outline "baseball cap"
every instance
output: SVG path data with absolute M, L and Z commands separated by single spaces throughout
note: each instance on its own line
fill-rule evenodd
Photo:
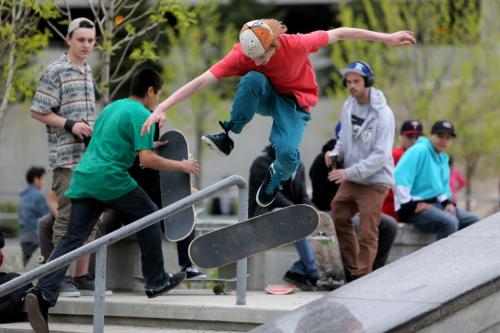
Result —
M 89 28 L 95 30 L 95 26 L 93 22 L 90 20 L 86 18 L 82 17 L 75 19 L 71 21 L 68 27 L 67 35 L 69 35 L 73 32 L 79 28 Z
M 423 126 L 419 121 L 415 120 L 407 120 L 403 122 L 403 123 L 400 130 L 400 134 L 404 135 L 405 134 L 416 134 L 423 135 Z
M 373 72 L 368 64 L 364 62 L 358 61 L 356 61 L 348 65 L 348 67 L 340 69 L 339 71 L 342 76 L 345 77 L 347 73 L 352 72 L 357 73 L 365 77 L 373 76 Z
M 272 43 L 273 39 L 273 34 L 271 28 L 262 20 L 254 20 L 244 24 L 240 32 L 239 39 L 244 52 L 248 57 L 253 58 L 257 58 L 261 57 L 265 53 Z
M 449 121 L 444 120 L 440 120 L 436 122 L 432 126 L 431 130 L 431 134 L 447 133 L 451 135 L 452 137 L 456 137 L 457 136 L 454 130 L 454 128 L 453 124 Z

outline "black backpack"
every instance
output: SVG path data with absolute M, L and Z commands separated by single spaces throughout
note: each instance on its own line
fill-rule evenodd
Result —
M 0 323 L 4 323 L 20 321 L 26 321 L 26 314 L 22 311 L 23 307 L 23 299 L 25 295 L 27 289 L 31 288 L 32 284 L 30 283 L 4 296 L 0 297 Z M 15 273 L 0 273 L 0 285 L 9 281 L 19 276 L 21 274 Z

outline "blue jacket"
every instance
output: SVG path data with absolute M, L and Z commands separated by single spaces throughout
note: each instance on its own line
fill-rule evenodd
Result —
M 395 169 L 395 185 L 394 189 L 395 209 L 403 220 L 414 213 L 417 203 L 422 201 L 433 202 L 439 202 L 445 205 L 451 202 L 451 192 L 449 184 L 450 175 L 450 171 L 448 163 L 449 158 L 447 154 L 443 152 L 438 154 L 429 139 L 425 137 L 420 137 L 416 143 L 406 151 L 398 163 Z
M 36 241 L 38 219 L 43 216 L 49 213 L 49 209 L 44 194 L 39 189 L 32 185 L 29 185 L 19 192 L 20 200 L 18 214 L 20 226 L 20 238 L 21 242 L 26 241 Z

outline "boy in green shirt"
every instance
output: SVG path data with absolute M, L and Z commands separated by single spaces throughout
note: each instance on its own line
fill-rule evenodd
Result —
M 153 70 L 145 68 L 136 73 L 132 79 L 129 98 L 115 101 L 103 109 L 96 121 L 91 142 L 86 152 L 73 173 L 69 189 L 65 194 L 71 199 L 72 209 L 68 231 L 56 247 L 50 259 L 53 260 L 81 246 L 87 238 L 104 208 L 108 207 L 121 214 L 126 224 L 137 220 L 152 213 L 158 209 L 145 192 L 133 179 L 127 171 L 138 155 L 142 167 L 168 171 L 178 171 L 199 174 L 199 163 L 195 160 L 174 161 L 162 158 L 153 151 L 154 145 L 153 139 L 154 131 L 144 136 L 140 135 L 142 125 L 150 115 L 149 109 L 153 109 L 158 102 L 161 88 L 163 82 L 159 74 Z M 137 232 L 141 253 L 142 269 L 145 280 L 145 292 L 148 298 L 158 297 L 176 286 L 185 278 L 185 272 L 170 274 L 165 272 L 161 244 L 161 231 L 159 223 Z M 56 303 L 66 269 L 66 266 L 40 279 L 37 285 L 30 289 L 26 297 L 26 307 L 30 323 L 35 332 L 48 332 L 47 316 L 48 308 Z

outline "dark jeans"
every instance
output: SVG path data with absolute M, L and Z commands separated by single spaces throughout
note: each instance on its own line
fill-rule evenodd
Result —
M 39 246 L 38 242 L 21 242 L 21 246 L 23 257 L 22 262 L 23 260 L 23 267 L 27 267 L 26 266 L 29 260 L 32 256 L 33 254 Z
M 123 218 L 114 211 L 110 209 L 106 209 L 99 218 L 97 222 L 96 239 L 101 237 L 116 230 L 122 226 L 122 222 Z M 191 234 L 187 237 L 181 241 L 177 242 L 178 258 L 178 262 L 181 267 L 184 268 L 188 266 L 192 266 L 192 263 L 188 255 L 188 249 L 190 244 L 195 237 L 195 227 Z M 95 255 L 93 254 L 89 263 L 89 273 L 95 274 Z M 157 224 L 162 228 L 162 221 Z
M 455 232 L 471 225 L 481 219 L 479 217 L 467 211 L 456 207 L 456 215 L 453 215 L 444 210 L 444 208 L 441 203 L 433 203 L 431 208 L 414 214 L 409 218 L 409 222 L 413 224 L 422 231 L 430 233 L 436 233 L 437 237 L 437 240 L 444 238 Z
M 104 209 L 108 207 L 119 213 L 123 217 L 125 225 L 159 210 L 142 188 L 138 186 L 136 189 L 114 200 L 103 202 L 92 198 L 76 199 L 71 199 L 71 215 L 68 230 L 56 247 L 49 260 L 53 260 L 81 246 L 91 233 L 98 218 Z M 161 245 L 162 237 L 160 225 L 157 223 L 140 231 L 137 234 L 141 251 L 141 260 L 146 289 L 157 289 L 164 285 L 168 277 L 165 272 Z M 42 294 L 44 299 L 52 306 L 56 303 L 64 276 L 68 267 L 68 265 L 40 279 L 36 287 Z

